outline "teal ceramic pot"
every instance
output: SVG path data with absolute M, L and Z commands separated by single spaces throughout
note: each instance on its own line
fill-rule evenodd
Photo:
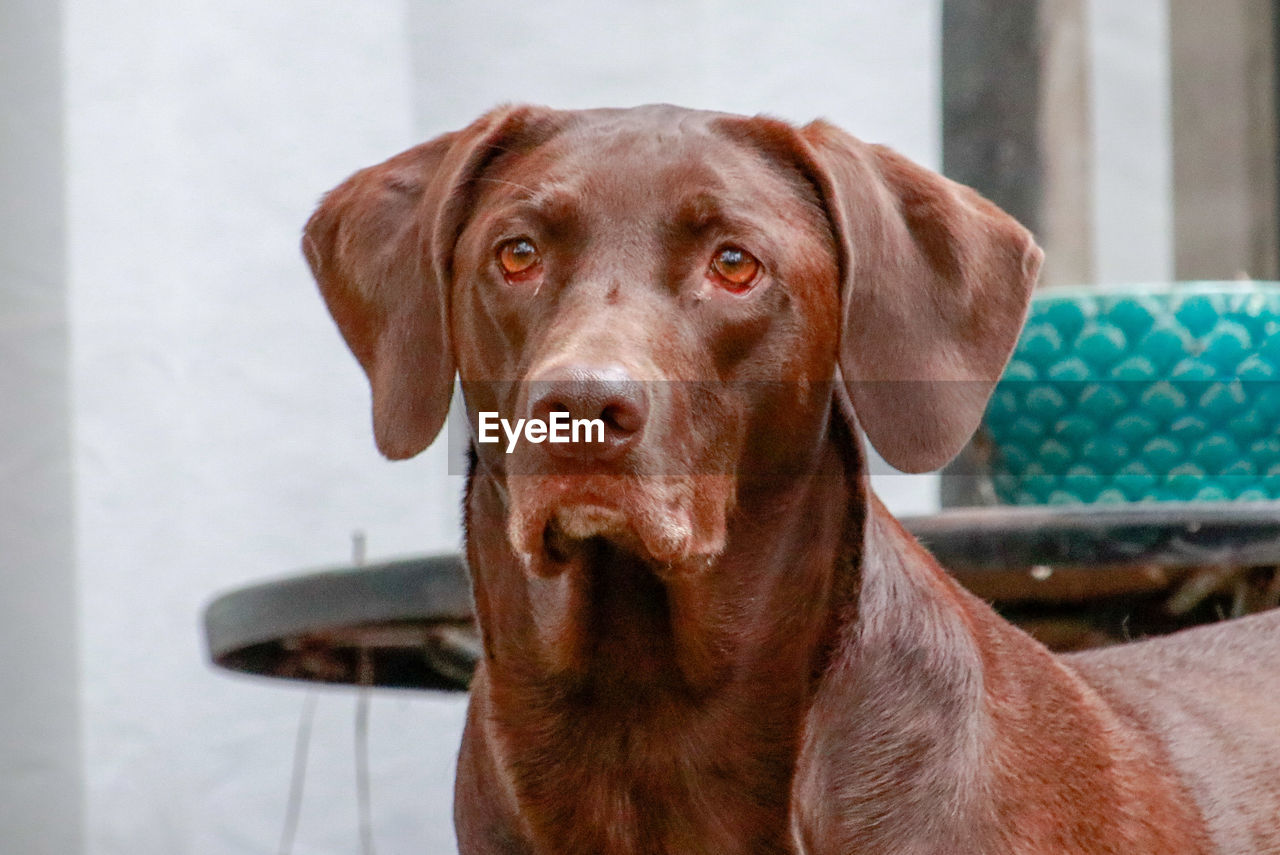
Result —
M 1280 283 L 1241 281 L 1043 289 L 1034 297 L 1029 317 L 1009 365 L 988 406 L 984 428 L 991 442 L 993 484 L 1001 501 L 1017 504 L 1049 504 L 1280 499 Z

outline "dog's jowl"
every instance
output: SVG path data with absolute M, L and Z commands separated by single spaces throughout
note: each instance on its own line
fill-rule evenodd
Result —
M 307 226 L 303 247 L 333 318 L 371 381 L 375 440 L 389 458 L 413 457 L 442 429 L 456 376 L 466 399 L 473 461 L 465 505 L 467 554 L 483 646 L 457 771 L 455 822 L 463 854 L 649 855 L 1113 853 L 1117 855 L 1280 852 L 1280 616 L 1265 615 L 1099 653 L 1057 658 L 956 585 L 870 493 L 861 436 L 898 469 L 921 472 L 945 464 L 971 435 L 1017 336 L 1042 257 L 1027 230 L 972 191 L 821 121 L 797 128 L 779 121 L 655 106 L 626 110 L 561 111 L 510 106 L 356 174 L 326 196 Z

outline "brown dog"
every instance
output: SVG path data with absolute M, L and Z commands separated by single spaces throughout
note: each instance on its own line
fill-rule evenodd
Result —
M 462 853 L 752 853 L 974 853 L 1280 853 L 1280 619 L 1272 614 L 1092 655 L 1057 658 L 956 585 L 871 495 L 856 423 L 888 461 L 905 471 L 935 468 L 953 456 L 975 427 L 1021 324 L 1042 255 L 1025 229 L 971 191 L 820 121 L 807 126 L 659 106 L 578 112 L 508 107 L 357 174 L 327 196 L 307 227 L 303 248 L 342 334 L 371 379 L 377 444 L 392 459 L 416 455 L 434 439 L 446 417 L 455 371 L 462 381 L 474 439 L 466 511 L 467 553 L 485 654 L 475 676 L 457 780 L 455 818 Z M 555 416 L 596 430 L 569 442 L 536 441 Z M 483 441 L 497 420 L 540 420 L 545 428 Z

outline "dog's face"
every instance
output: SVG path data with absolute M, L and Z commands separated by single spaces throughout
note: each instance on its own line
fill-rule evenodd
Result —
M 554 411 L 604 424 L 585 442 L 476 443 L 479 464 L 507 481 L 510 499 L 508 534 L 516 550 L 540 559 L 592 536 L 614 537 L 663 565 L 717 553 L 723 545 L 726 516 L 746 467 L 793 470 L 813 451 L 830 397 L 838 337 L 837 254 L 818 190 L 794 164 L 772 156 L 745 137 L 737 120 L 658 108 L 644 111 L 595 111 L 527 133 L 515 152 L 496 156 L 476 182 L 452 260 L 451 321 L 457 365 L 473 427 L 482 412 L 495 412 L 507 420 L 544 418 Z
M 840 379 L 869 438 L 892 464 L 912 472 L 938 466 L 955 453 L 971 433 L 1017 334 L 1041 256 L 1025 230 L 973 192 L 820 122 L 798 129 L 779 121 L 661 107 L 561 112 L 509 107 L 355 175 L 329 195 L 308 224 L 303 248 L 339 327 L 371 379 L 378 444 L 389 457 L 409 457 L 428 445 L 443 423 L 455 371 L 461 378 L 473 432 L 482 440 L 485 413 L 499 441 L 473 443 L 482 470 L 505 483 L 510 546 L 550 573 L 573 543 L 597 536 L 609 537 L 663 566 L 704 563 L 724 546 L 726 518 L 745 479 L 802 471 L 818 444 L 831 409 L 832 379 Z M 510 441 L 495 421 L 550 420 L 555 413 L 601 425 L 579 443 Z

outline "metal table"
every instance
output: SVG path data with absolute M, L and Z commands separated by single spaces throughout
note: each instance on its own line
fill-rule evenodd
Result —
M 209 653 L 214 664 L 234 671 L 279 678 L 399 688 L 465 690 L 480 653 L 465 567 L 458 555 L 444 555 L 317 571 L 232 591 L 215 598 L 203 615 Z M 1192 568 L 1280 566 L 1280 502 L 1255 503 L 1173 503 L 1102 506 L 964 508 L 902 521 L 964 585 L 985 598 L 1009 600 L 1066 600 L 1166 586 Z

